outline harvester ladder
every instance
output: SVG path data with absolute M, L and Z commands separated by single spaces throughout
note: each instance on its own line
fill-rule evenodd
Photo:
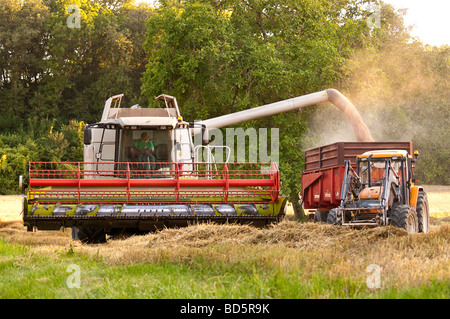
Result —
M 195 169 L 198 170 L 198 165 L 202 163 L 206 164 L 206 171 L 212 173 L 212 168 L 213 164 L 217 173 L 217 163 L 215 157 L 212 152 L 213 149 L 225 149 L 226 151 L 226 158 L 225 163 L 228 163 L 230 158 L 231 150 L 229 146 L 221 145 L 197 145 L 194 149 L 194 162 L 197 163 Z M 203 148 L 206 149 L 206 161 L 204 162 L 203 159 Z M 207 178 L 210 179 L 212 178 L 211 174 L 209 174 Z M 201 154 L 198 150 L 202 150 Z

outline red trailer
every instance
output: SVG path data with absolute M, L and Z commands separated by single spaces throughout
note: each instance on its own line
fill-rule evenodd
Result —
M 350 160 L 355 170 L 356 156 L 368 151 L 381 150 L 407 150 L 409 154 L 413 154 L 413 142 L 339 142 L 308 150 L 305 153 L 305 169 L 302 175 L 302 184 L 301 201 L 304 209 L 315 209 L 319 211 L 328 211 L 339 206 L 341 197 L 341 192 L 345 171 L 345 161 Z

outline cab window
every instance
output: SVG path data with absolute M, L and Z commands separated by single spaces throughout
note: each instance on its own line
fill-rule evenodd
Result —
M 170 161 L 170 149 L 171 147 L 170 130 L 139 130 L 123 129 L 123 138 L 121 154 L 123 161 L 136 162 L 166 162 Z
M 369 174 L 370 176 L 370 185 L 379 185 L 382 183 L 383 179 L 386 175 L 385 169 L 386 165 L 386 161 L 375 161 L 361 161 L 359 164 L 359 170 L 362 184 L 369 184 Z M 401 165 L 399 161 L 394 161 L 396 162 L 391 162 L 391 166 L 393 170 L 399 177 L 401 182 Z M 368 166 L 370 162 L 370 167 Z M 369 173 L 370 170 L 370 175 Z

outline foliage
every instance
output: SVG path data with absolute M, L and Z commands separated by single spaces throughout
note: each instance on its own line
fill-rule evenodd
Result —
M 17 129 L 23 120 L 32 116 L 57 119 L 59 123 L 67 123 L 71 118 L 86 122 L 97 121 L 103 105 L 102 101 L 113 95 L 124 93 L 132 104 L 138 103 L 140 96 L 140 80 L 146 58 L 142 46 L 145 29 L 144 22 L 152 12 L 148 5 L 134 5 L 131 0 L 106 1 L 102 0 L 89 1 L 85 0 L 32 0 L 24 2 L 17 0 L 7 0 L 0 3 L 0 67 L 1 85 L 0 104 L 5 111 L 0 118 L 0 131 Z M 80 28 L 69 28 L 67 24 L 70 12 L 66 11 L 69 4 L 79 5 L 81 18 Z
M 15 132 L 14 134 L 6 133 L 0 135 L 0 194 L 7 194 L 19 192 L 18 185 L 19 175 L 27 176 L 29 162 L 38 161 L 53 161 L 57 162 L 66 161 L 83 161 L 83 139 L 84 123 L 72 120 L 66 125 L 62 125 L 61 131 L 55 130 L 51 121 L 41 121 L 29 119 L 24 127 Z
M 403 22 L 403 13 L 377 0 L 249 0 L 161 0 L 153 8 L 146 4 L 135 4 L 133 0 L 3 0 L 0 4 L 0 156 L 5 156 L 0 165 L 0 193 L 16 192 L 17 176 L 26 172 L 28 160 L 82 160 L 81 126 L 99 120 L 105 98 L 120 93 L 126 94 L 124 104 L 152 105 L 155 96 L 166 93 L 177 97 L 185 120 L 205 119 L 333 87 L 339 89 L 351 97 L 366 119 L 375 120 L 369 126 L 378 139 L 412 139 L 422 155 L 416 167 L 419 178 L 428 183 L 448 183 L 448 93 L 449 47 L 432 48 L 413 40 Z M 297 204 L 304 150 L 327 130 L 338 137 L 340 115 L 327 108 L 320 109 L 312 107 L 301 112 L 291 112 L 241 124 L 244 129 L 251 127 L 280 128 L 280 163 L 283 194 L 289 196 L 298 213 Z M 69 28 L 67 24 L 69 3 L 80 6 L 81 28 Z M 373 5 L 381 5 L 381 27 L 371 28 L 366 19 L 373 14 Z M 436 120 L 428 114 L 441 114 Z M 376 125 L 388 121 L 390 125 Z

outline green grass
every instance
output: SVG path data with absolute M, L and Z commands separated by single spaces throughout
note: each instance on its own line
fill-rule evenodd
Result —
M 49 299 L 72 298 L 181 298 L 185 299 L 206 298 L 287 298 L 291 299 L 304 298 L 440 298 L 445 299 L 450 296 L 450 281 L 435 282 L 417 287 L 395 287 L 373 290 L 367 289 L 364 278 L 346 277 L 332 278 L 319 270 L 315 273 L 304 275 L 301 269 L 285 271 L 278 267 L 263 267 L 263 262 L 256 259 L 244 261 L 240 264 L 221 262 L 212 263 L 202 253 L 186 262 L 172 262 L 168 261 L 141 263 L 130 265 L 111 265 L 104 262 L 100 256 L 89 256 L 68 250 L 63 252 L 59 251 L 43 254 L 31 251 L 27 246 L 16 244 L 9 244 L 0 239 L 0 298 L 24 298 L 28 299 L 39 298 Z M 66 270 L 73 264 L 80 266 L 80 288 L 68 288 L 67 279 L 71 274 Z

